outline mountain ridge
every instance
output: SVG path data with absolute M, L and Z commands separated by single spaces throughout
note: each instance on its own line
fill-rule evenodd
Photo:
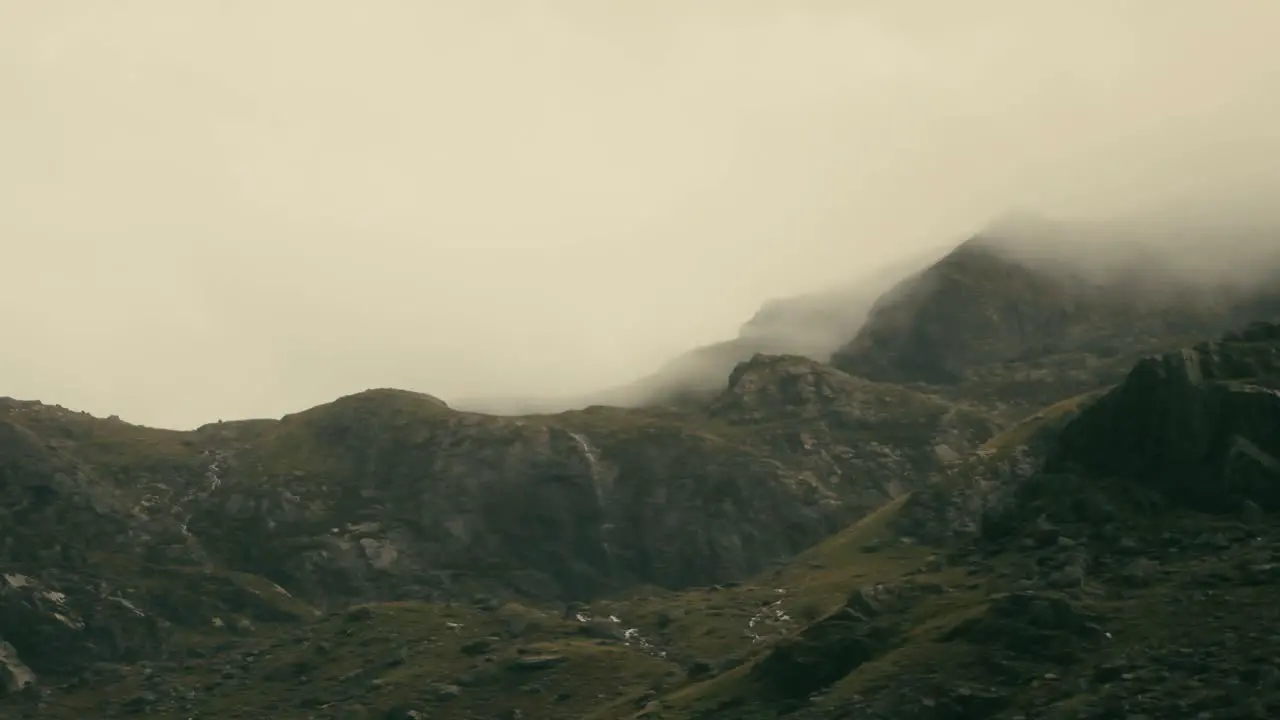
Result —
M 1280 451 L 1273 443 L 1280 326 L 1261 321 L 1226 334 L 1237 317 L 1280 321 L 1271 285 L 1233 295 L 1209 309 L 1080 294 L 1082 285 L 999 253 L 978 237 L 881 295 L 860 335 L 830 364 L 793 354 L 755 353 L 736 362 L 714 393 L 643 408 L 604 407 L 511 417 L 458 410 L 428 394 L 384 388 L 362 391 L 277 419 L 209 423 L 191 432 L 150 429 L 33 402 L 0 399 L 0 707 L 15 717 L 153 716 L 164 717 L 608 718 L 825 717 L 1093 717 L 1102 712 L 1145 712 L 1167 717 L 1250 704 L 1236 695 L 1201 700 L 1179 683 L 1176 640 L 1143 618 L 1152 610 L 1168 625 L 1224 602 L 1240 617 L 1264 619 L 1280 543 L 1274 520 Z M 1221 640 L 1206 636 L 1195 657 L 1215 676 L 1263 672 L 1251 656 L 1234 660 Z M 1059 315 L 1028 342 L 1024 326 L 986 311 L 1010 299 Z M 1278 679 L 1250 679 L 1259 712 L 1280 711 Z M 1261 653 L 1269 637 L 1222 617 L 1241 642 Z M 1120 666 L 1139 690 L 1096 679 Z M 1185 592 L 1184 587 L 1225 588 L 1221 597 Z

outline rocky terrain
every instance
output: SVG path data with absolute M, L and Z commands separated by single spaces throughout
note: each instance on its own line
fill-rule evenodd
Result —
M 734 366 L 717 394 L 672 407 L 594 407 L 560 414 L 499 417 L 455 410 L 431 396 L 396 390 L 369 390 L 278 420 L 217 423 L 189 432 L 154 430 L 29 401 L 0 399 L 0 716 L 19 718 L 766 718 L 1265 718 L 1280 715 L 1280 644 L 1274 599 L 1280 576 L 1280 328 L 1274 285 L 1203 296 L 1120 293 L 1134 283 L 1082 285 L 970 242 L 885 295 L 831 365 L 796 355 L 756 355 Z

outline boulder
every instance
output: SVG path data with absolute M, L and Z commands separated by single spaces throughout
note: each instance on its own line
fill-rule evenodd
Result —
M 37 677 L 33 671 L 25 665 L 19 657 L 16 649 L 7 642 L 0 640 L 0 690 L 6 695 L 11 695 L 19 693 L 35 685 L 37 681 Z

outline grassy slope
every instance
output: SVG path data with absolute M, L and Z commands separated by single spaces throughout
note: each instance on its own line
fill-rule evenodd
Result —
M 149 673 L 140 668 L 122 669 L 119 680 L 55 694 L 40 717 L 83 717 L 85 712 L 138 698 L 192 695 L 190 706 L 217 717 L 310 717 L 317 702 L 332 708 L 355 704 L 378 708 L 423 701 L 424 687 L 448 688 L 486 668 L 499 667 L 525 654 L 561 655 L 565 664 L 547 670 L 499 673 L 445 702 L 431 702 L 433 717 L 446 718 L 520 709 L 528 719 L 618 712 L 650 694 L 688 685 L 691 699 L 710 686 L 685 680 L 687 667 L 698 660 L 725 667 L 750 661 L 774 640 L 835 608 L 856 584 L 888 580 L 920 564 L 931 552 L 921 547 L 895 546 L 874 553 L 863 548 L 882 534 L 898 502 L 806 552 L 788 565 L 733 587 L 700 588 L 681 593 L 640 589 L 586 608 L 595 617 L 615 616 L 650 640 L 657 649 L 646 652 L 613 638 L 584 635 L 582 624 L 551 609 L 525 609 L 524 627 L 514 633 L 505 611 L 418 603 L 375 605 L 370 615 L 322 617 L 263 578 L 222 568 L 157 567 L 112 557 L 112 573 L 138 577 L 136 586 L 144 595 L 181 587 L 188 603 L 208 596 L 246 611 L 223 619 L 226 626 L 180 632 L 176 653 L 188 656 Z M 88 463 L 135 470 L 142 459 L 160 473 L 167 467 L 200 468 L 202 448 L 225 443 L 251 448 L 266 472 L 322 467 L 329 458 L 313 441 L 336 416 L 346 421 L 371 418 L 388 427 L 430 419 L 436 422 L 507 423 L 513 420 L 451 411 L 425 395 L 381 390 L 358 394 L 281 420 L 211 424 L 189 433 L 144 428 L 45 406 L 28 405 L 19 421 L 46 436 L 64 437 Z M 760 428 L 657 409 L 640 411 L 600 407 L 519 420 L 591 433 L 602 439 L 675 431 L 745 449 Z M 763 603 L 779 601 L 792 620 L 760 631 L 765 640 L 756 643 L 744 633 Z M 488 637 L 497 639 L 480 660 L 459 650 L 465 642 Z M 149 714 L 158 717 L 187 717 L 187 709 L 166 714 L 161 701 Z M 241 617 L 254 617 L 252 629 L 236 628 Z
M 1015 553 L 988 562 L 981 571 L 936 561 L 938 550 L 894 539 L 889 528 L 905 497 L 805 552 L 786 565 L 739 584 L 674 592 L 641 589 L 582 608 L 594 618 L 620 618 L 584 624 L 554 608 L 396 603 L 362 607 L 322 617 L 260 578 L 224 571 L 165 570 L 146 581 L 158 590 L 179 582 L 202 593 L 235 595 L 237 603 L 269 606 L 253 627 L 214 627 L 182 634 L 178 656 L 165 662 L 102 670 L 103 676 L 79 687 L 59 689 L 33 717 L 74 718 L 97 716 L 129 704 L 151 706 L 150 718 L 186 718 L 197 710 L 203 717 L 237 718 L 380 717 L 393 709 L 421 709 L 434 718 L 502 717 L 606 719 L 645 714 L 667 718 L 770 716 L 749 675 L 775 642 L 840 606 L 855 587 L 913 580 L 940 583 L 952 590 L 911 607 L 907 633 L 897 647 L 844 677 L 812 703 L 815 708 L 834 707 L 902 685 L 902 678 L 924 672 L 941 681 L 963 683 L 986 655 L 986 649 L 963 642 L 941 642 L 943 632 L 987 611 L 992 593 L 1009 586 L 1010 569 L 1022 561 Z M 1228 554 L 1171 565 L 1149 586 L 1120 593 L 1098 590 L 1085 603 L 1107 618 L 1116 642 L 1106 657 L 1175 640 L 1197 609 L 1180 604 L 1180 588 L 1219 574 L 1240 559 Z M 138 441 L 182 462 L 194 451 L 183 436 L 120 425 L 115 434 L 98 422 L 75 431 L 103 459 Z M 1089 400 L 1083 395 L 1052 406 L 993 440 L 985 450 L 995 452 L 1025 442 L 1044 426 Z M 606 408 L 550 418 L 572 429 L 586 422 L 595 432 L 636 432 L 638 427 Z M 1265 587 L 1244 589 L 1230 597 L 1241 619 L 1275 613 Z M 748 637 L 748 624 L 762 607 L 778 601 L 791 621 L 758 625 L 761 642 Z M 1168 521 L 1186 532 L 1212 530 L 1212 521 L 1187 514 Z M 287 448 L 289 422 L 251 427 L 254 433 L 275 432 L 274 440 Z M 689 680 L 688 669 L 702 662 L 715 668 L 706 679 Z M 634 627 L 651 647 L 620 639 L 618 631 Z M 1027 702 L 1054 689 L 1042 682 L 1026 685 Z M 234 424 L 198 430 L 235 434 Z M 404 397 L 409 412 L 419 400 Z M 668 420 L 655 414 L 655 428 Z
M 942 684 L 971 682 L 988 649 L 964 642 L 942 642 L 944 632 L 986 611 L 991 593 L 1007 585 L 998 563 L 988 575 L 972 576 L 961 567 L 916 574 L 932 550 L 900 544 L 873 551 L 897 507 L 891 506 L 814 548 L 784 568 L 738 586 L 627 598 L 598 603 L 587 610 L 598 619 L 614 613 L 651 639 L 668 638 L 666 659 L 631 643 L 583 634 L 582 624 L 547 610 L 510 605 L 494 609 L 407 603 L 367 606 L 328 616 L 310 624 L 263 624 L 249 636 L 205 634 L 191 641 L 197 655 L 211 655 L 160 669 L 166 692 L 195 693 L 194 707 L 207 717 L 255 718 L 372 717 L 398 707 L 428 709 L 432 718 L 509 717 L 517 708 L 523 718 L 578 718 L 602 720 L 635 716 L 653 699 L 659 699 L 661 718 L 772 717 L 753 705 L 752 665 L 768 651 L 741 634 L 759 603 L 778 599 L 776 589 L 785 589 L 784 607 L 797 618 L 793 627 L 839 603 L 856 586 L 904 579 L 939 582 L 955 590 L 911 609 L 910 631 L 900 646 L 845 677 L 812 704 L 817 710 L 901 686 L 904 677 L 928 671 Z M 1122 594 L 1094 591 L 1084 605 L 1103 616 L 1115 642 L 1095 659 L 1094 666 L 1118 662 L 1136 650 L 1189 642 L 1223 630 L 1187 622 L 1196 617 L 1236 615 L 1235 630 L 1243 636 L 1275 612 L 1272 587 L 1239 587 L 1227 599 L 1206 597 L 1191 605 L 1182 604 L 1183 589 L 1205 583 L 1238 564 L 1245 547 L 1227 554 L 1172 564 L 1151 585 Z M 61 697 L 38 717 L 85 717 L 156 690 L 144 671 L 134 668 L 121 681 Z M 696 683 L 686 678 L 683 658 L 715 658 L 736 655 L 741 665 Z M 1061 692 L 1061 680 L 1028 682 L 1022 700 L 1036 703 Z M 1212 532 L 1214 522 L 1189 514 L 1168 521 L 1168 526 Z M 527 657 L 555 658 L 547 669 L 512 670 L 512 663 Z M 463 651 L 464 645 L 488 637 L 492 646 L 474 656 Z M 1086 704 L 1097 690 L 1080 692 L 1073 703 Z M 188 717 L 186 710 L 151 717 Z
M 892 580 L 921 564 L 930 553 L 925 547 L 899 546 L 872 552 L 865 547 L 880 537 L 897 503 L 810 550 L 788 566 L 735 587 L 697 589 L 682 593 L 657 592 L 598 602 L 584 609 L 597 619 L 617 616 L 655 645 L 653 649 L 584 631 L 584 624 L 553 611 L 510 604 L 494 609 L 414 603 L 392 603 L 360 607 L 307 622 L 305 606 L 278 596 L 276 601 L 299 617 L 297 622 L 260 622 L 251 632 L 214 628 L 184 637 L 191 659 L 161 669 L 166 693 L 195 694 L 194 706 L 207 716 L 305 718 L 320 710 L 358 705 L 367 708 L 422 707 L 427 700 L 434 718 L 490 717 L 519 708 L 525 718 L 624 717 L 633 712 L 655 691 L 672 692 L 665 701 L 672 712 L 693 712 L 736 690 L 743 671 L 765 648 L 742 634 L 761 603 L 779 600 L 795 621 L 761 633 L 785 634 L 837 606 L 855 585 Z M 134 667 L 118 681 L 59 696 L 39 717 L 86 717 L 99 709 L 158 692 L 144 669 Z M 692 659 L 734 657 L 744 666 L 707 682 L 691 683 L 684 675 Z M 511 663 L 531 655 L 561 658 L 558 665 L 540 670 L 513 670 Z M 263 597 L 272 598 L 270 584 L 234 575 L 227 582 L 256 588 Z M 463 652 L 464 645 L 488 638 L 490 647 L 477 655 Z M 152 717 L 187 717 L 181 710 Z M 955 572 L 943 572 L 937 579 L 950 581 Z M 163 582 L 182 582 L 182 578 L 165 576 Z

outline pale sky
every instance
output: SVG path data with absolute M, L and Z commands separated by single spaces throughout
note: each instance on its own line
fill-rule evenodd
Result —
M 221 418 L 278 416 L 370 387 L 404 387 L 444 397 L 570 394 L 632 380 L 693 345 L 730 337 L 765 299 L 854 280 L 930 245 L 957 239 L 1010 209 L 1101 216 L 1194 204 L 1226 213 L 1269 212 L 1280 180 L 1280 3 L 1267 0 L 875 1 L 623 0 L 0 0 L 0 395 L 40 400 L 151 425 L 185 428 Z

